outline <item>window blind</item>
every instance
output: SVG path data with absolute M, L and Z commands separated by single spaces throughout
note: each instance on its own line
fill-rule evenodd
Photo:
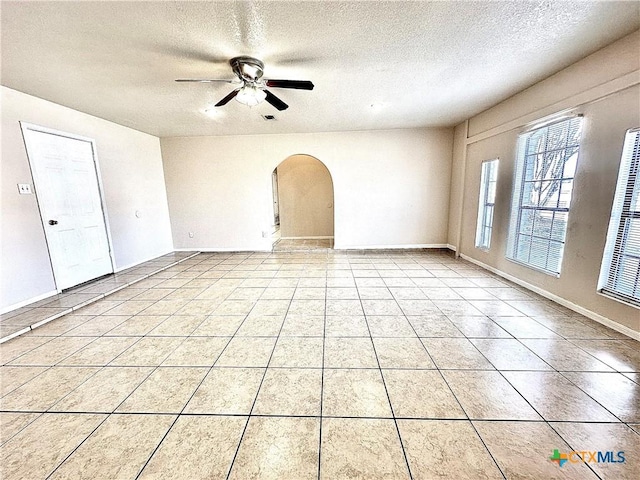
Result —
M 618 297 L 640 307 L 640 157 L 640 128 L 627 131 L 625 138 L 620 166 L 603 259 L 600 278 L 600 288 L 603 293 Z
M 478 213 L 477 221 L 476 240 L 476 247 L 489 250 L 492 230 L 493 214 L 495 203 L 498 163 L 498 159 L 485 161 L 482 163 Z
M 535 129 L 520 136 L 511 213 L 510 232 L 506 258 L 550 274 L 559 275 L 564 247 L 575 172 L 577 165 L 582 121 L 582 117 L 578 116 L 560 120 Z

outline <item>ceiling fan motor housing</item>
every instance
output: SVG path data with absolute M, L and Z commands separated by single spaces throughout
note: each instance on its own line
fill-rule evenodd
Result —
M 248 82 L 254 83 L 260 80 L 263 74 L 264 66 L 263 62 L 255 58 L 247 56 L 233 57 L 229 62 L 235 74 L 240 78 Z

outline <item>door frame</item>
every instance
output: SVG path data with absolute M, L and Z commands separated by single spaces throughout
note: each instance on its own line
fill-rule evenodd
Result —
M 333 210 L 332 222 L 333 226 L 333 236 L 316 236 L 294 237 L 280 237 L 284 239 L 329 239 L 333 238 L 333 245 L 332 250 L 335 250 L 336 240 L 336 185 L 334 180 L 334 176 L 326 163 L 313 154 L 305 153 L 294 153 L 289 155 L 288 155 L 283 159 L 279 161 L 272 171 L 277 171 L 281 165 L 294 157 L 300 156 L 304 157 L 308 157 L 319 163 L 325 168 L 331 182 L 332 192 L 332 197 L 331 195 Z M 282 216 L 280 216 L 280 227 L 282 227 Z M 278 194 L 279 207 L 281 207 L 281 203 Z M 278 189 L 280 189 L 278 183 Z
M 101 209 L 106 234 L 112 273 L 115 273 L 115 262 L 112 238 L 104 194 L 103 185 L 97 152 L 96 143 L 94 139 L 26 122 L 19 121 L 32 181 L 34 186 L 34 193 L 43 231 L 54 282 L 55 289 L 59 294 L 63 291 L 58 285 L 55 266 L 51 256 L 49 236 L 47 232 L 46 223 L 41 206 L 41 201 L 38 195 L 37 175 L 34 173 L 34 169 L 27 145 L 27 140 L 25 136 L 25 131 L 30 130 L 36 132 L 54 135 L 81 141 L 87 142 L 91 145 L 93 161 L 96 176 Z
M 272 171 L 272 195 L 273 201 L 272 205 L 274 205 L 278 208 L 276 213 L 276 208 L 273 208 L 274 212 L 273 218 L 274 226 L 280 226 L 280 211 L 279 192 L 277 168 Z M 277 217 L 277 224 L 275 222 Z

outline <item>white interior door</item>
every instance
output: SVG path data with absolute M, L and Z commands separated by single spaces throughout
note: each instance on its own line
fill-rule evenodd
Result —
M 272 172 L 272 187 L 273 199 L 274 221 L 274 225 L 280 225 L 279 211 L 278 188 L 278 182 L 277 171 Z
M 62 290 L 101 276 L 113 272 L 113 266 L 101 198 L 93 140 L 86 139 L 22 123 L 22 129 L 49 251 L 57 289 Z

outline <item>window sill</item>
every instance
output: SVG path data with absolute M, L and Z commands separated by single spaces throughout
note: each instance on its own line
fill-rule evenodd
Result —
M 622 304 L 636 309 L 640 309 L 640 305 L 637 305 L 633 303 L 628 300 L 624 299 L 613 294 L 607 293 L 609 292 L 604 292 L 601 290 L 597 290 L 597 294 Z
M 546 270 L 514 259 L 507 257 L 505 257 L 508 261 L 527 268 L 553 277 L 558 278 L 560 277 L 560 273 L 558 273 Z

